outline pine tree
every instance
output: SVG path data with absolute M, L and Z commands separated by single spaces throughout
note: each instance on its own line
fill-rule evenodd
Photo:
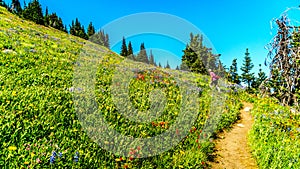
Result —
M 229 72 L 229 76 L 228 78 L 229 82 L 236 83 L 236 84 L 240 84 L 241 80 L 240 82 L 240 78 L 237 71 L 238 71 L 237 64 L 237 59 L 235 59 L 237 58 L 233 59 L 232 64 L 230 67 Z
M 158 67 L 162 68 L 162 66 L 160 62 L 159 61 Z
M 151 49 L 150 51 L 149 64 L 151 65 L 155 65 L 155 62 L 154 57 Z
M 251 71 L 254 66 L 251 59 L 249 55 L 251 54 L 248 52 L 248 48 L 247 47 L 244 59 L 244 62 L 241 68 L 242 73 L 241 76 L 242 82 L 246 83 L 247 85 L 247 90 L 250 91 L 252 83 L 253 83 L 254 79 L 254 73 L 251 73 Z
M 68 30 L 66 24 L 64 27 L 64 32 L 68 33 Z
M 126 41 L 125 37 L 123 37 L 122 42 L 121 51 L 120 55 L 126 57 L 128 56 L 128 52 L 127 48 Z
M 73 20 L 72 22 L 72 25 L 70 27 L 70 34 L 87 40 L 88 39 L 88 35 L 86 34 L 84 26 L 82 25 L 81 24 L 78 19 L 77 17 L 75 20 L 75 24 Z
M 11 4 L 12 11 L 19 15 L 21 15 L 22 11 L 21 4 L 20 6 L 20 1 L 18 0 L 12 0 L 12 6 Z
M 50 14 L 45 15 L 44 19 L 46 27 L 47 26 L 49 26 L 62 31 L 65 31 L 65 25 L 63 23 L 62 19 L 59 17 L 58 17 L 56 13 L 51 13 L 53 14 L 48 15 Z
M 38 0 L 33 0 L 33 1 L 28 3 L 28 6 L 25 7 L 22 13 L 22 15 L 25 19 L 30 20 L 38 24 L 44 25 L 44 17 L 42 12 L 42 8 Z
M 7 9 L 8 7 L 8 5 L 2 0 L 0 0 L 0 6 L 1 6 Z
M 190 46 L 186 46 L 186 48 L 187 49 L 183 50 L 184 54 L 182 57 L 182 63 L 186 65 L 188 69 L 194 72 L 202 74 L 206 74 L 207 72 L 207 71 L 204 64 L 197 54 Z
M 49 16 L 48 7 L 46 7 L 46 9 L 44 19 L 44 24 L 45 26 L 49 26 Z
M 89 37 L 90 37 L 95 34 L 95 29 L 91 21 L 89 25 L 88 24 L 88 29 L 87 33 Z
M 259 67 L 258 77 L 256 78 L 255 79 L 252 85 L 253 88 L 258 89 L 259 89 L 259 87 L 261 84 L 267 77 L 265 73 L 266 72 L 263 72 L 261 68 L 261 64 L 259 64 L 260 69 Z
M 141 43 L 140 50 L 140 51 L 136 58 L 137 61 L 149 64 L 149 60 L 147 54 L 144 43 Z
M 110 47 L 109 42 L 109 35 L 104 33 L 104 30 L 100 30 L 90 37 L 89 36 L 89 41 L 93 42 L 100 45 L 104 46 L 108 48 Z
M 165 68 L 170 69 L 170 64 L 169 66 L 168 60 L 166 65 Z
M 128 55 L 133 55 L 133 50 L 132 46 L 131 41 L 129 41 L 128 48 Z
M 178 64 L 176 67 L 176 70 L 180 70 Z
M 187 63 L 181 63 L 180 66 L 180 70 L 189 71 L 189 67 L 185 64 Z

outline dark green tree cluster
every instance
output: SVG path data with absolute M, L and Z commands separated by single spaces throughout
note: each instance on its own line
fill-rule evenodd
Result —
M 70 34 L 76 36 L 80 37 L 87 40 L 89 38 L 87 34 L 83 25 L 79 22 L 78 18 L 76 18 L 74 23 L 74 20 L 73 20 L 71 25 L 70 26 Z
M 92 25 L 91 28 L 88 29 L 88 32 L 89 40 L 97 44 L 104 46 L 108 48 L 110 48 L 109 39 L 109 35 L 104 32 L 104 30 L 101 30 L 93 34 L 91 33 L 95 32 L 95 29 Z
M 125 37 L 123 37 L 122 42 L 121 48 L 120 55 L 132 60 L 145 63 L 156 66 L 158 65 L 156 64 L 154 56 L 151 49 L 150 54 L 149 58 L 146 50 L 145 45 L 146 44 L 142 43 L 141 42 L 140 49 L 139 53 L 135 56 L 133 52 L 133 49 L 131 41 L 130 40 L 127 47 L 127 45 Z
M 30 20 L 38 24 L 44 25 L 44 18 L 41 5 L 38 0 L 33 0 L 33 1 L 28 3 L 28 5 L 24 7 L 24 11 L 23 9 L 21 16 L 25 19 Z
M 55 12 L 50 14 L 49 15 L 48 8 L 47 6 L 46 8 L 45 15 L 43 15 L 42 7 L 38 0 L 33 0 L 27 4 L 26 4 L 24 0 L 24 9 L 22 9 L 21 5 L 19 0 L 12 0 L 12 1 L 11 5 L 7 5 L 3 0 L 1 0 L 0 5 L 6 8 L 11 12 L 18 15 L 20 17 L 34 22 L 38 24 L 50 27 L 52 27 L 61 31 L 63 31 L 72 35 L 80 37 L 84 39 L 88 39 L 91 38 L 90 40 L 95 43 L 105 46 L 109 48 L 109 38 L 108 34 L 105 34 L 103 30 L 96 32 L 92 22 L 88 25 L 87 32 L 83 26 L 79 21 L 77 17 L 74 22 L 74 20 L 73 20 L 71 25 L 70 26 L 69 25 L 70 29 L 68 33 L 67 27 L 63 22 L 62 18 L 59 17 Z
M 48 14 L 48 8 L 46 8 L 46 12 L 44 18 L 44 25 L 47 26 L 52 27 L 59 30 L 66 32 L 67 32 L 67 29 L 65 25 L 64 25 L 62 20 L 56 13 Z
M 219 60 L 219 56 L 221 55 L 216 55 L 212 53 L 212 49 L 207 47 L 203 44 L 203 36 L 198 34 L 194 36 L 191 32 L 190 37 L 190 42 L 183 51 L 185 53 L 182 57 L 182 65 L 179 67 L 183 70 L 190 70 L 190 71 L 202 74 L 206 74 L 208 73 L 208 69 L 211 69 L 216 72 L 219 73 L 223 70 L 223 66 L 221 62 Z
M 145 63 L 149 64 L 149 60 L 145 47 L 144 43 L 141 43 L 140 50 L 140 51 L 136 57 L 136 61 Z
M 9 9 L 9 6 L 2 0 L 0 0 L 0 6 L 5 7 L 3 8 Z
M 252 62 L 248 49 L 247 48 L 245 54 L 244 58 L 243 63 L 240 69 L 242 71 L 241 75 L 238 74 L 237 59 L 233 59 L 232 64 L 229 69 L 227 78 L 229 82 L 237 84 L 241 84 L 241 82 L 245 83 L 247 86 L 246 91 L 250 92 L 251 93 L 258 91 L 259 87 L 266 78 L 267 78 L 265 73 L 263 72 L 261 68 L 261 64 L 259 64 L 260 69 L 259 70 L 257 77 L 256 77 L 254 73 L 252 73 L 252 68 L 253 70 L 254 65 Z
M 236 57 L 234 60 L 233 58 L 232 64 L 229 69 L 228 77 L 228 81 L 232 83 L 239 84 L 241 83 L 240 78 L 239 74 L 238 76 L 237 60 Z

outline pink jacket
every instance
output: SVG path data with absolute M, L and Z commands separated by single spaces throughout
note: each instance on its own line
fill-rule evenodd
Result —
M 219 75 L 218 77 L 214 72 L 210 72 L 211 80 L 214 81 L 219 79 Z

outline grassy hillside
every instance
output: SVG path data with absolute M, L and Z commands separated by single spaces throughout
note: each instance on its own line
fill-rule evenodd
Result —
M 76 61 L 83 52 L 86 56 L 96 53 L 103 58 L 97 70 L 96 79 L 96 98 L 99 110 L 108 122 L 112 128 L 125 135 L 130 135 L 137 138 L 145 138 L 162 133 L 174 124 L 181 104 L 180 100 L 181 96 L 178 86 L 174 82 L 174 78 L 162 69 L 157 69 L 143 64 L 145 71 L 141 72 L 130 81 L 129 90 L 130 99 L 134 107 L 142 111 L 149 109 L 150 105 L 148 99 L 150 91 L 161 87 L 166 94 L 166 107 L 160 117 L 148 123 L 141 123 L 129 121 L 117 111 L 116 106 L 113 102 L 111 87 L 114 74 L 117 66 L 128 66 L 136 63 L 129 61 L 122 62 L 125 59 L 104 47 L 95 45 L 89 42 L 56 30 L 25 21 L 7 12 L 4 8 L 0 8 L 0 128 L 0 168 L 131 168 L 206 168 L 210 155 L 213 150 L 213 143 L 208 140 L 198 141 L 204 125 L 209 116 L 210 106 L 212 102 L 211 91 L 205 76 L 196 75 L 190 76 L 190 73 L 179 72 L 181 81 L 187 82 L 191 81 L 196 83 L 200 92 L 198 97 L 199 101 L 199 108 L 196 121 L 189 134 L 175 147 L 159 155 L 142 159 L 137 158 L 139 153 L 143 153 L 143 147 L 136 148 L 132 157 L 126 158 L 111 153 L 103 149 L 86 134 L 79 120 L 75 110 L 72 90 L 74 86 L 73 81 L 74 68 L 80 64 Z M 241 105 L 236 95 L 226 94 L 226 105 L 223 110 L 222 123 L 217 124 L 216 131 L 228 126 L 237 119 Z
M 267 98 L 260 98 L 252 97 L 251 99 L 254 103 L 254 108 L 252 113 L 255 118 L 255 122 L 250 132 L 249 137 L 249 142 L 251 146 L 253 152 L 253 156 L 255 157 L 260 168 L 267 168 L 265 169 L 274 168 L 294 168 L 292 169 L 300 168 L 300 114 L 295 113 L 291 111 L 288 107 L 280 106 L 279 103 L 274 100 Z

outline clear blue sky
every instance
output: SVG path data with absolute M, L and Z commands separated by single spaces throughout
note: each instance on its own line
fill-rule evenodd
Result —
M 96 28 L 98 29 L 116 19 L 132 14 L 143 12 L 160 12 L 175 15 L 190 22 L 202 30 L 204 34 L 208 37 L 214 46 L 218 53 L 222 54 L 221 59 L 223 63 L 229 67 L 233 58 L 237 58 L 239 68 L 242 62 L 246 48 L 249 48 L 250 55 L 255 65 L 254 71 L 257 72 L 259 62 L 263 65 L 265 57 L 267 56 L 267 50 L 263 47 L 272 39 L 270 21 L 274 18 L 280 17 L 278 16 L 289 7 L 296 7 L 300 5 L 300 1 L 296 0 L 226 0 L 211 1 L 189 0 L 143 0 L 117 0 L 113 1 L 93 0 L 88 0 L 84 1 L 80 0 L 66 0 L 58 1 L 40 0 L 44 10 L 47 5 L 50 12 L 55 12 L 63 19 L 64 23 L 68 25 L 77 17 L 86 28 L 91 20 Z M 132 41 L 135 51 L 139 49 L 139 45 L 142 40 L 138 38 L 130 37 Z M 146 48 L 152 47 L 156 47 L 151 40 L 144 38 Z M 159 47 L 167 51 L 171 46 L 167 43 L 162 43 L 166 47 Z M 300 12 L 298 12 L 292 19 L 300 19 Z M 112 49 L 119 53 L 119 49 L 116 46 Z M 185 44 L 175 44 L 175 46 L 180 46 Z M 155 58 L 163 62 L 164 59 Z M 182 55 L 179 51 L 176 55 Z M 263 67 L 267 72 L 267 68 Z M 5 1 L 10 3 L 10 0 Z

